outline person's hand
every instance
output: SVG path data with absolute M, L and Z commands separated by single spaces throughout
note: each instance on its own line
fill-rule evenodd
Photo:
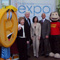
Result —
M 29 41 L 27 41 L 27 44 L 29 44 Z
M 48 38 L 50 37 L 46 35 L 46 38 Z
M 18 30 L 21 30 L 21 27 L 18 27 Z
M 38 40 L 40 40 L 40 37 L 38 37 Z

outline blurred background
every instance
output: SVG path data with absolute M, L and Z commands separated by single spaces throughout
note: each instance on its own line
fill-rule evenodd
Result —
M 30 11 L 31 14 L 30 15 L 31 21 L 32 19 L 33 16 L 38 16 L 39 20 L 41 19 L 41 14 L 44 13 L 46 14 L 46 18 L 49 19 L 49 17 L 50 13 L 54 11 L 58 11 L 58 12 L 60 16 L 60 0 L 0 0 L 0 8 L 7 7 L 5 6 L 11 5 L 15 6 L 18 10 L 17 13 L 17 17 L 24 16 L 24 15 L 27 10 Z

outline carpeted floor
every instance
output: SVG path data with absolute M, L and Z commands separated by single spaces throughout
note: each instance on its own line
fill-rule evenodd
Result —
M 35 58 L 33 55 L 33 49 L 34 48 L 30 47 L 29 55 L 32 56 L 27 60 L 60 60 L 60 59 L 50 58 L 51 57 L 46 58 L 43 56 L 39 56 L 39 58 Z M 11 59 L 14 60 L 19 60 L 17 59 Z M 39 54 L 40 54 L 40 53 L 39 52 Z
M 60 59 L 57 59 L 49 57 L 47 58 L 43 56 L 39 56 L 39 58 L 35 58 L 33 55 L 33 50 L 31 46 L 30 51 L 30 56 L 32 57 L 27 60 L 60 60 Z
M 42 57 L 36 58 L 32 57 L 28 59 L 31 60 L 60 60 L 60 59 L 56 59 L 48 57 L 49 58 Z

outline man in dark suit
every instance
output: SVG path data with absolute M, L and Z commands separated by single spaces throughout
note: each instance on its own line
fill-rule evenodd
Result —
M 41 30 L 42 28 L 41 33 L 41 55 L 45 55 L 45 57 L 48 57 L 49 55 L 49 42 L 48 38 L 49 40 L 50 28 L 50 20 L 49 22 L 46 18 L 45 12 L 44 14 L 43 12 L 41 18 L 42 16 L 42 20 L 38 22 L 41 23 Z
M 25 24 L 24 24 L 26 28 L 27 32 L 26 33 L 28 37 L 29 42 L 28 40 L 27 42 L 28 44 L 27 45 L 28 53 L 28 57 L 30 57 L 29 54 L 29 43 L 31 40 L 30 32 L 31 22 L 29 16 L 30 18 L 30 12 L 26 11 L 28 12 L 25 12 L 25 18 L 24 16 L 25 20 Z

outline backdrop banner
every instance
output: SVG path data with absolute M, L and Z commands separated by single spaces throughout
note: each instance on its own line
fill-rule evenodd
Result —
M 0 1 L 0 10 L 2 7 L 1 0 Z
M 24 15 L 26 11 L 30 11 L 30 17 L 31 21 L 33 16 L 37 16 L 39 19 L 40 21 L 41 17 L 41 14 L 44 13 L 46 14 L 46 18 L 49 19 L 49 17 L 50 13 L 56 10 L 56 0 L 11 0 L 11 5 L 15 5 L 13 6 L 17 7 L 18 10 L 17 15 L 19 17 L 24 16 Z

